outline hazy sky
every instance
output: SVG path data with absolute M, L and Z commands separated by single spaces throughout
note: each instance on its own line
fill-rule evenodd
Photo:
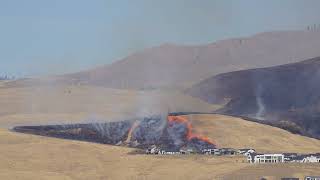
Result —
M 107 64 L 120 59 L 138 50 L 168 42 L 179 44 L 201 44 L 231 37 L 247 36 L 260 32 L 278 30 L 305 29 L 307 25 L 320 24 L 320 0 L 192 0 L 129 0 L 125 1 L 117 0 L 0 0 L 0 75 L 7 73 L 11 75 L 21 76 L 25 75 L 32 76 L 72 72 L 90 68 L 100 65 Z

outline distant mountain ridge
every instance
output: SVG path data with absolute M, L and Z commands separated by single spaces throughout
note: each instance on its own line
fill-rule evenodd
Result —
M 214 75 L 227 72 L 252 68 L 265 67 L 295 62 L 305 59 L 320 56 L 320 31 L 286 31 L 284 32 L 275 32 L 263 33 L 247 38 L 240 38 L 220 41 L 211 44 L 199 46 L 182 46 L 167 44 L 157 47 L 152 48 L 136 53 L 113 64 L 86 71 L 73 74 L 66 76 L 80 82 L 117 88 L 142 88 L 175 87 L 187 87 L 195 83 Z
M 111 88 L 132 89 L 177 88 L 185 88 L 212 76 L 222 73 L 253 68 L 257 68 L 266 67 L 296 62 L 301 60 L 320 56 L 320 31 L 282 31 L 280 32 L 270 32 L 262 33 L 249 37 L 224 40 L 205 45 L 193 46 L 184 46 L 169 44 L 165 44 L 160 46 L 147 49 L 133 54 L 112 64 L 76 73 L 58 76 L 49 82 L 55 84 L 63 83 L 70 84 L 82 84 L 103 86 Z M 16 81 L 15 85 L 24 84 L 40 84 L 46 81 L 37 82 L 29 80 L 25 82 Z
M 293 122 L 300 127 L 306 132 L 318 138 L 320 137 L 320 57 L 305 61 L 272 67 L 246 70 L 221 74 L 207 79 L 195 85 L 186 91 L 190 95 L 211 103 L 219 103 L 228 98 L 229 103 L 223 108 L 218 111 L 220 113 L 239 116 L 244 116 L 261 120 L 282 121 L 288 121 Z

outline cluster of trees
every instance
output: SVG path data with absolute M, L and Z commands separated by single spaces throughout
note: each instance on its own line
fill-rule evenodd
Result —
M 12 80 L 16 78 L 14 76 L 2 75 L 4 76 L 0 76 L 0 80 Z

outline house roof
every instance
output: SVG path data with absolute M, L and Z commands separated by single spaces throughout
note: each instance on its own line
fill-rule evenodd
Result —
M 240 149 L 238 150 L 243 151 L 254 150 L 255 152 L 255 149 L 251 148 L 247 149 Z

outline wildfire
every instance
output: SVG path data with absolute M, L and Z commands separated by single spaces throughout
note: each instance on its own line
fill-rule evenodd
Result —
M 186 116 L 167 116 L 167 118 L 163 118 L 162 116 L 153 116 L 134 121 L 125 121 L 101 123 L 78 124 L 62 125 L 32 126 L 27 126 L 15 127 L 15 131 L 47 136 L 78 140 L 83 140 L 91 142 L 97 142 L 107 144 L 119 145 L 140 148 L 146 148 L 152 145 L 157 146 L 165 150 L 174 151 L 179 151 L 184 149 L 191 150 L 198 153 L 204 149 L 211 149 L 217 146 L 207 137 L 201 136 L 195 133 L 191 124 L 191 122 Z
M 214 142 L 207 137 L 198 135 L 193 133 L 192 130 L 192 126 L 190 122 L 189 123 L 188 119 L 182 116 L 168 116 L 168 121 L 170 126 L 170 123 L 182 123 L 186 125 L 187 129 L 187 138 L 189 141 L 193 139 L 198 139 L 208 143 L 214 145 Z
M 141 121 L 135 121 L 131 128 L 129 129 L 127 138 L 125 142 L 125 143 L 129 144 L 127 143 L 130 143 L 132 136 L 132 132 L 139 126 L 140 122 Z

